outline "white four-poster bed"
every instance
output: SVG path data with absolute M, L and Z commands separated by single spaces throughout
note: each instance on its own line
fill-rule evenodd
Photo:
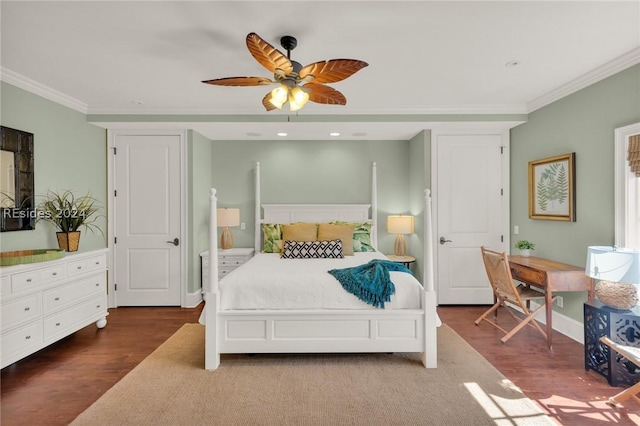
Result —
M 440 323 L 436 310 L 436 296 L 433 279 L 431 208 L 429 190 L 425 190 L 424 229 L 423 286 L 411 276 L 417 288 L 413 294 L 415 299 L 411 308 L 383 309 L 370 306 L 353 308 L 349 303 L 346 307 L 292 309 L 268 308 L 240 309 L 220 305 L 228 305 L 221 291 L 234 274 L 249 265 L 244 265 L 225 276 L 221 286 L 218 279 L 218 246 L 216 189 L 210 189 L 210 232 L 209 236 L 210 258 L 210 281 L 206 284 L 206 307 L 203 314 L 205 326 L 205 369 L 214 370 L 220 365 L 220 354 L 233 353 L 411 352 L 421 353 L 424 366 L 428 368 L 437 367 L 437 327 Z M 288 224 L 297 222 L 326 223 L 334 220 L 371 223 L 371 242 L 377 251 L 377 198 L 376 163 L 372 164 L 372 189 L 371 204 L 260 204 L 260 164 L 257 162 L 255 173 L 255 256 L 280 256 L 260 253 L 262 248 L 262 223 Z M 278 259 L 277 261 L 295 263 L 299 261 Z M 401 272 L 393 272 L 390 274 L 411 275 Z

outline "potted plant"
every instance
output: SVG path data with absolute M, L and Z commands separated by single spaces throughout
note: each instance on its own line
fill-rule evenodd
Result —
M 78 250 L 80 235 L 80 228 L 84 227 L 92 232 L 96 230 L 103 234 L 102 231 L 95 223 L 99 215 L 97 215 L 101 207 L 99 201 L 93 197 L 88 192 L 83 196 L 76 196 L 72 191 L 66 190 L 59 192 L 49 190 L 42 201 L 38 206 L 38 220 L 43 220 L 52 224 L 58 231 L 56 233 L 59 246 L 62 249 L 70 252 Z
M 530 255 L 531 250 L 535 250 L 535 244 L 526 240 L 520 240 L 516 242 L 515 247 L 520 250 L 522 256 L 525 257 L 529 257 Z

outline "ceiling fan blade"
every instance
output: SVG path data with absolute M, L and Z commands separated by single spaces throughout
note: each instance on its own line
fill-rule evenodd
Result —
M 246 40 L 247 47 L 253 57 L 264 67 L 275 74 L 285 76 L 289 74 L 293 71 L 293 66 L 290 60 L 282 53 L 255 33 L 251 33 L 247 35 Z
M 227 78 L 222 78 L 202 81 L 202 83 L 214 85 L 227 86 L 253 86 L 268 85 L 274 83 L 272 80 L 264 77 L 229 77 Z
M 277 109 L 269 100 L 271 96 L 271 92 L 269 92 L 263 97 L 262 102 L 263 106 L 265 107 L 266 111 L 271 111 Z
M 327 61 L 321 61 L 307 65 L 301 69 L 299 76 L 302 80 L 309 76 L 313 76 L 313 82 L 318 83 L 331 83 L 340 81 L 349 77 L 361 69 L 368 66 L 368 63 L 359 60 L 347 59 L 335 59 Z
M 309 96 L 309 100 L 313 102 L 322 104 L 339 105 L 346 105 L 347 100 L 345 96 L 340 92 L 326 85 L 320 84 L 313 82 L 314 83 L 309 83 L 302 87 L 310 89 Z

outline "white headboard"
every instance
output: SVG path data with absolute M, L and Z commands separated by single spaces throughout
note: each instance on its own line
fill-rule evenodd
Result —
M 262 223 L 274 223 L 285 224 L 297 222 L 303 222 L 326 223 L 336 220 L 352 222 L 366 222 L 370 221 L 369 210 L 371 204 L 263 204 L 264 218 Z

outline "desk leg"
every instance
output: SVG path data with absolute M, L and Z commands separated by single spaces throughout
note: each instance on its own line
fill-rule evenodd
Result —
M 552 346 L 552 323 L 553 301 L 552 291 L 546 291 L 545 294 L 545 299 L 546 323 L 547 343 L 548 349 L 551 350 Z

